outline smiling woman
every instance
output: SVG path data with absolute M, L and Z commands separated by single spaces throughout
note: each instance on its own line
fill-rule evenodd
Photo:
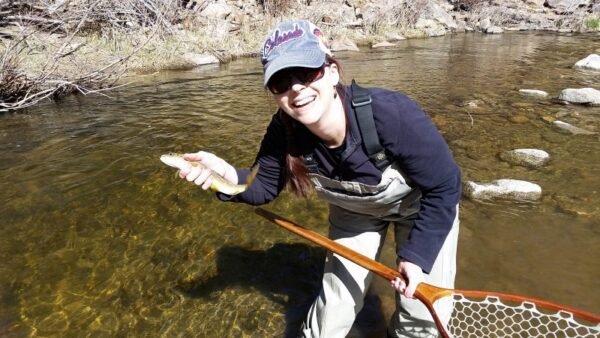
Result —
M 454 287 L 456 249 L 458 236 L 458 205 L 461 185 L 460 172 L 445 141 L 429 118 L 414 101 L 402 94 L 384 89 L 363 89 L 354 84 L 349 87 L 340 83 L 339 63 L 334 59 L 319 28 L 307 21 L 286 21 L 277 26 L 265 40 L 261 53 L 265 87 L 269 89 L 278 108 L 267 129 L 255 161 L 260 167 L 254 183 L 245 191 L 234 196 L 218 193 L 218 199 L 255 205 L 267 203 L 279 195 L 286 183 L 292 192 L 305 197 L 314 189 L 319 197 L 329 203 L 330 238 L 372 259 L 379 258 L 389 222 L 394 223 L 396 233 L 398 270 L 405 278 L 393 281 L 391 285 L 397 291 L 398 305 L 388 328 L 388 335 L 395 337 L 416 334 L 434 337 L 437 333 L 433 319 L 423 304 L 413 298 L 417 286 L 423 282 L 447 288 Z M 346 337 L 361 307 L 372 279 L 371 272 L 330 252 L 326 260 L 321 292 L 309 310 L 299 333 L 301 337 Z M 199 166 L 181 170 L 180 176 L 206 189 L 212 186 L 211 169 L 235 184 L 247 177 L 248 170 L 238 169 L 213 154 L 202 151 L 184 156 L 187 161 L 197 161 L 210 170 L 200 170 Z M 372 158 L 370 145 L 374 143 L 385 145 L 388 161 Z M 451 305 L 440 308 L 441 316 L 447 320 Z

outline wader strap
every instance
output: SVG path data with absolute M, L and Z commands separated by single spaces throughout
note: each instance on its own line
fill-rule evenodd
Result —
M 367 90 L 357 85 L 353 78 L 351 86 L 352 98 L 352 104 L 357 120 L 362 139 L 363 144 L 368 155 L 372 162 L 382 171 L 390 164 L 390 162 L 384 148 L 381 146 L 375 125 L 371 106 L 372 100 Z
M 314 158 L 314 153 L 309 153 L 311 154 L 305 154 L 303 157 L 305 166 L 309 172 L 314 174 L 318 174 L 318 164 L 316 160 Z

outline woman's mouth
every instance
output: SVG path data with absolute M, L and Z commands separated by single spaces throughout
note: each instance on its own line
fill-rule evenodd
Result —
M 311 103 L 315 100 L 315 96 L 311 96 L 300 100 L 298 100 L 292 103 L 292 106 L 295 108 L 300 108 L 305 106 Z

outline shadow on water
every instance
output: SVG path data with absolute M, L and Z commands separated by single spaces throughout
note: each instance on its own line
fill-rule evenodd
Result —
M 301 325 L 312 303 L 319 294 L 323 272 L 323 263 L 325 259 L 325 249 L 297 243 L 278 243 L 266 250 L 253 250 L 237 246 L 226 246 L 219 249 L 216 254 L 217 274 L 206 278 L 200 277 L 190 281 L 178 283 L 176 289 L 187 297 L 207 300 L 216 298 L 221 291 L 231 288 L 248 288 L 257 290 L 263 294 L 272 301 L 284 307 L 286 324 L 284 336 L 288 338 L 297 337 Z M 380 336 L 382 329 L 383 313 L 379 296 L 374 293 L 369 292 L 365 300 L 365 305 L 357 317 L 356 324 L 350 335 L 361 337 L 373 337 Z

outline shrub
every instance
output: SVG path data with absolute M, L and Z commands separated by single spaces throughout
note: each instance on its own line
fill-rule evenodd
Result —
M 600 19 L 596 17 L 590 17 L 584 20 L 584 26 L 586 29 L 593 30 L 600 30 Z

